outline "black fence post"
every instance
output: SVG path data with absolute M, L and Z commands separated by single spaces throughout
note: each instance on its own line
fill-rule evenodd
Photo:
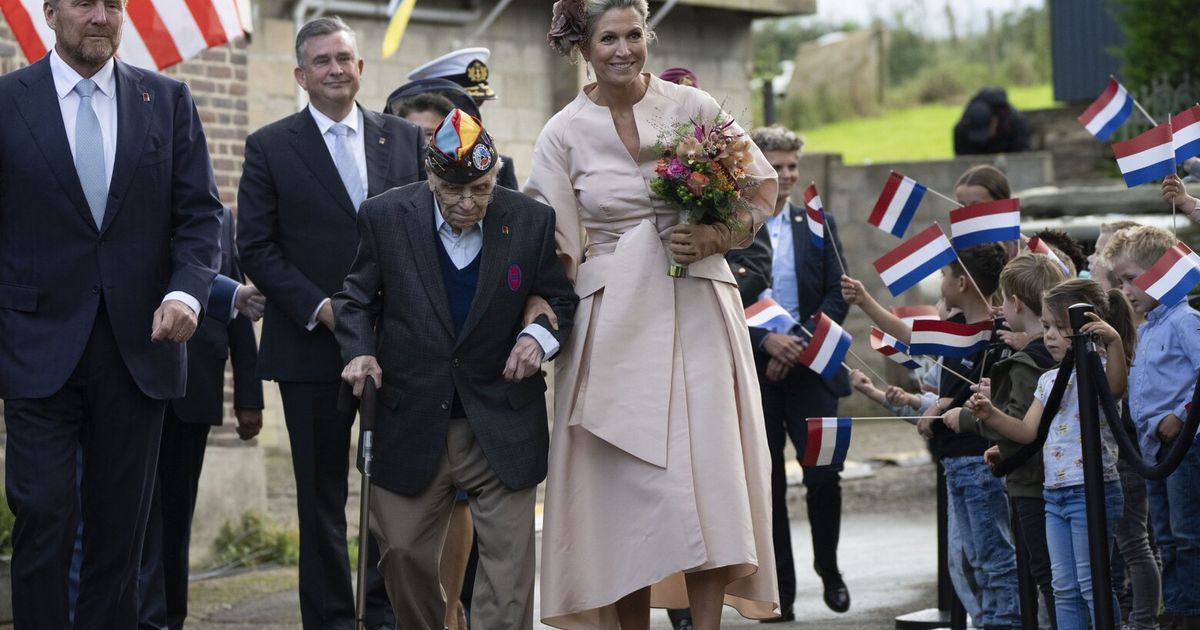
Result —
M 1073 338 L 1076 383 L 1079 403 L 1089 554 L 1090 560 L 1095 630 L 1115 630 L 1106 515 L 1106 508 L 1098 404 L 1098 393 L 1088 362 L 1089 353 L 1095 352 L 1095 344 L 1090 337 L 1076 334 Z M 1090 321 L 1085 314 L 1095 311 L 1091 304 L 1075 304 L 1068 308 L 1071 328 L 1076 331 Z

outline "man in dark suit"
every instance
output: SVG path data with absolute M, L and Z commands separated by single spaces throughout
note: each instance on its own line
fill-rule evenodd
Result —
M 45 17 L 57 40 L 53 50 L 42 60 L 0 78 L 0 395 L 5 401 L 7 432 L 7 497 L 16 518 L 12 566 L 14 619 L 19 628 L 62 628 L 67 620 L 68 571 L 77 523 L 85 520 L 76 628 L 133 628 L 138 620 L 136 580 L 166 401 L 183 395 L 186 375 L 185 343 L 194 332 L 216 270 L 220 205 L 199 117 L 185 84 L 114 60 L 124 18 L 124 3 L 76 3 L 52 0 L 44 5 Z M 77 457 L 84 461 L 80 487 L 76 480 Z
M 796 363 L 807 341 L 801 334 L 779 334 L 760 328 L 751 328 L 750 333 L 758 362 L 768 441 L 772 456 L 773 532 L 782 616 L 769 621 L 792 621 L 796 582 L 786 498 L 787 484 L 783 452 L 789 435 L 798 453 L 805 452 L 808 417 L 837 416 L 838 398 L 850 394 L 848 378 L 843 370 L 831 381 Z M 771 238 L 774 255 L 771 296 L 801 325 L 819 311 L 841 324 L 849 309 L 841 296 L 840 279 L 845 260 L 839 261 L 841 248 L 833 215 L 825 214 L 824 246 L 818 247 L 811 241 L 804 207 L 791 204 L 790 193 L 798 178 L 798 156 L 804 142 L 793 133 L 780 127 L 756 129 L 751 136 L 777 172 L 781 186 L 774 214 L 763 228 Z M 814 568 L 822 580 L 825 603 L 836 612 L 848 611 L 851 599 L 836 562 L 841 512 L 840 464 L 803 468 L 803 481 L 815 559 Z
M 338 18 L 318 18 L 303 26 L 296 37 L 297 61 L 294 78 L 309 95 L 309 107 L 252 133 L 246 141 L 244 170 L 239 189 L 238 243 L 244 272 L 267 297 L 258 364 L 259 377 L 279 382 L 296 478 L 300 536 L 300 601 L 305 629 L 350 627 L 355 616 L 346 541 L 345 509 L 351 432 L 355 410 L 338 410 L 341 360 L 333 333 L 334 319 L 330 298 L 340 287 L 357 249 L 356 214 L 362 200 L 392 188 L 423 179 L 421 130 L 401 119 L 364 110 L 355 103 L 363 62 L 358 53 L 353 32 Z M 391 612 L 377 570 L 370 570 L 368 628 L 391 627 Z M 373 545 L 366 551 L 375 559 L 378 550 Z
M 532 628 L 533 618 L 535 486 L 546 476 L 548 440 L 543 360 L 552 357 L 569 334 L 577 298 L 555 253 L 553 209 L 496 184 L 498 154 L 479 121 L 456 108 L 441 125 L 428 152 L 429 183 L 394 189 L 365 203 L 359 218 L 360 248 L 343 290 L 335 298 L 337 339 L 347 364 L 342 376 L 359 393 L 367 377 L 381 387 L 381 415 L 374 432 L 372 530 L 384 552 L 381 567 L 400 628 L 417 630 L 443 627 L 446 604 L 439 580 L 439 554 L 457 489 L 466 491 L 480 546 L 480 569 L 473 596 L 472 625 L 478 628 Z M 544 298 L 559 320 L 555 331 L 545 316 L 522 328 L 526 300 L 531 294 Z
M 164 423 L 153 503 L 143 551 L 140 577 L 142 627 L 181 630 L 187 615 L 188 571 L 191 526 L 203 460 L 210 428 L 221 425 L 224 417 L 225 370 L 227 361 L 232 363 L 234 394 L 233 406 L 239 438 L 250 441 L 262 429 L 263 384 L 256 374 L 257 350 L 252 321 L 258 317 L 240 316 L 226 323 L 215 317 L 205 318 L 188 344 L 188 380 L 185 397 L 170 401 Z M 242 279 L 234 238 L 234 218 L 228 208 L 223 211 L 221 235 L 221 275 L 236 280 Z

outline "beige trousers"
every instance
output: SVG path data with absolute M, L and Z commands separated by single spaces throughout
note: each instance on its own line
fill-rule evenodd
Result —
M 447 594 L 442 592 L 439 579 L 439 561 L 457 489 L 466 490 L 478 540 L 479 559 L 471 610 L 472 628 L 518 630 L 533 628 L 534 546 L 534 516 L 536 488 L 514 491 L 500 483 L 465 419 L 450 419 L 446 447 L 430 485 L 418 496 L 403 496 L 375 486 L 371 496 L 371 529 L 382 551 L 379 565 L 396 617 L 396 628 L 407 630 L 442 630 L 444 624 Z

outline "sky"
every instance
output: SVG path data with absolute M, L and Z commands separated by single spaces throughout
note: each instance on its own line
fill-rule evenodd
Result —
M 950 33 L 944 7 L 950 5 L 957 21 L 959 34 L 986 30 L 988 10 L 998 15 L 1015 10 L 1045 5 L 1046 0 L 817 0 L 817 16 L 802 19 L 833 23 L 841 23 L 849 20 L 865 25 L 877 17 L 890 24 L 897 12 L 903 11 L 910 27 L 934 37 L 945 37 Z

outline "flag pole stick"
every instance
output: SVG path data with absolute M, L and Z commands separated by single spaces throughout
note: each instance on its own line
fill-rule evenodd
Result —
M 867 362 L 854 352 L 852 348 L 848 350 L 849 354 L 861 363 L 868 371 L 882 382 L 887 384 L 888 380 L 875 371 Z
M 1130 95 L 1130 97 L 1133 103 L 1141 113 L 1145 116 L 1152 126 L 1157 126 L 1158 124 L 1141 105 L 1137 100 Z
M 940 363 L 939 364 L 940 369 L 949 373 L 958 378 L 964 382 L 970 385 L 976 385 L 976 383 L 960 373 L 951 369 Z
M 962 265 L 964 272 L 971 284 L 986 305 L 987 304 L 990 308 L 991 303 L 987 296 L 983 293 L 969 271 L 958 257 L 959 264 Z
M 850 417 L 851 420 L 892 420 L 896 419 L 905 420 L 936 419 L 942 419 L 942 416 L 857 416 L 855 417 Z
M 825 231 L 835 252 L 835 257 L 837 260 L 843 276 L 849 276 L 844 263 L 835 238 L 831 230 L 829 230 L 826 224 Z
M 932 193 L 937 196 L 942 198 L 954 204 L 958 207 L 965 207 L 963 204 L 952 198 L 936 190 L 927 187 L 926 190 Z
M 1175 239 L 1178 240 L 1177 234 L 1176 221 L 1177 205 L 1174 197 L 1172 197 L 1172 234 Z M 1172 114 L 1168 113 L 1167 122 L 1169 127 L 1171 123 L 1171 115 Z

